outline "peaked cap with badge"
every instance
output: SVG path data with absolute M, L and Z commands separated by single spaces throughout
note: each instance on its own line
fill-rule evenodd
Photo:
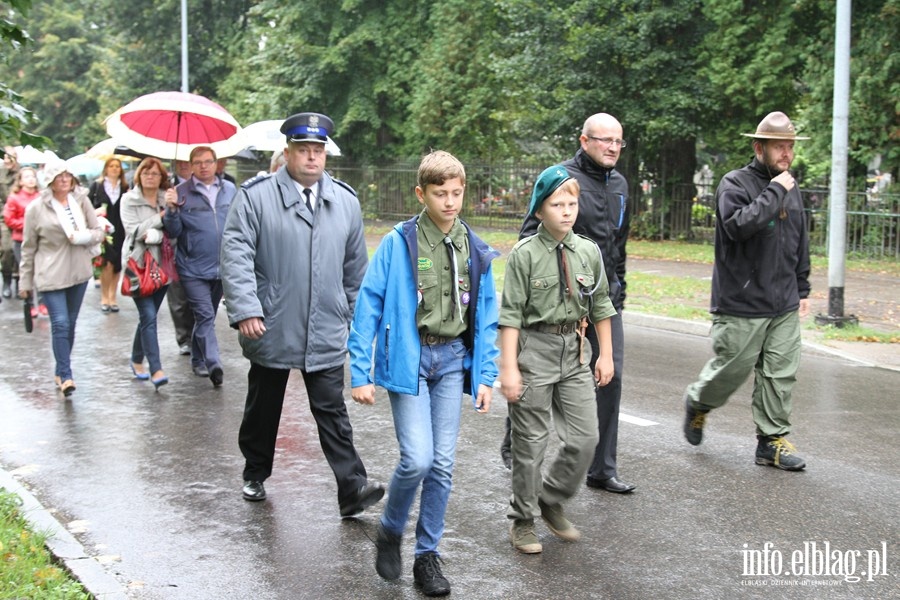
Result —
M 334 130 L 334 123 L 328 116 L 319 113 L 307 112 L 293 115 L 287 118 L 279 129 L 286 137 L 288 142 L 308 142 L 326 144 L 328 137 Z

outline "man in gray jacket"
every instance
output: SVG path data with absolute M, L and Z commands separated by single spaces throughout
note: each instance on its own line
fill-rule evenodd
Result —
M 343 395 L 346 342 L 356 297 L 368 261 L 361 210 L 353 189 L 325 173 L 325 143 L 334 126 L 328 116 L 303 112 L 286 119 L 280 131 L 287 136 L 286 164 L 274 174 L 261 176 L 243 184 L 225 224 L 221 264 L 230 324 L 239 330 L 243 354 L 251 361 L 245 410 L 238 443 L 245 458 L 243 497 L 249 501 L 265 500 L 264 480 L 271 474 L 279 422 L 290 369 L 297 368 L 302 373 L 324 453 L 337 480 L 340 516 L 353 517 L 383 498 L 384 487 L 368 483 L 365 467 L 354 447 L 351 427 Z

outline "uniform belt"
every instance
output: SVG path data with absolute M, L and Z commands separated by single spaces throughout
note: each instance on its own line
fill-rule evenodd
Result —
M 448 337 L 440 336 L 428 333 L 420 333 L 420 341 L 422 345 L 436 345 L 445 344 L 457 338 L 452 337 Z
M 571 322 L 573 323 L 554 324 L 556 325 L 546 324 L 538 324 L 528 327 L 528 329 L 544 333 L 563 334 L 567 334 L 577 332 L 579 328 L 579 322 Z

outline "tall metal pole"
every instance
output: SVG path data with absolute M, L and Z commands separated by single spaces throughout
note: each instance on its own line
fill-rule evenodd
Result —
M 829 285 L 828 316 L 818 315 L 815 320 L 819 324 L 832 324 L 838 326 L 858 322 L 855 316 L 844 317 L 844 301 L 846 234 L 847 181 L 850 68 L 851 0 L 837 0 L 836 7 L 832 150 L 832 161 L 829 209 L 828 279 Z
M 182 78 L 181 91 L 186 93 L 189 92 L 188 75 L 188 23 L 187 0 L 181 0 L 181 54 Z

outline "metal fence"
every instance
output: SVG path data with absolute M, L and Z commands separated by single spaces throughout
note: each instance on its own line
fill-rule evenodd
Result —
M 632 185 L 632 236 L 654 239 L 676 239 L 712 241 L 715 222 L 714 185 L 673 185 L 666 194 L 658 187 L 645 192 L 640 186 Z M 527 211 L 534 180 L 547 165 L 543 162 L 509 161 L 497 164 L 466 163 L 467 189 L 462 215 L 470 224 L 492 228 L 518 230 Z M 333 159 L 328 162 L 328 171 L 356 189 L 366 218 L 402 221 L 422 209 L 414 193 L 418 163 L 400 162 L 376 166 L 363 166 Z M 847 250 L 850 254 L 900 260 L 900 194 L 849 192 L 847 202 Z M 827 254 L 829 190 L 802 188 L 801 193 L 808 216 L 811 250 L 818 254 Z

